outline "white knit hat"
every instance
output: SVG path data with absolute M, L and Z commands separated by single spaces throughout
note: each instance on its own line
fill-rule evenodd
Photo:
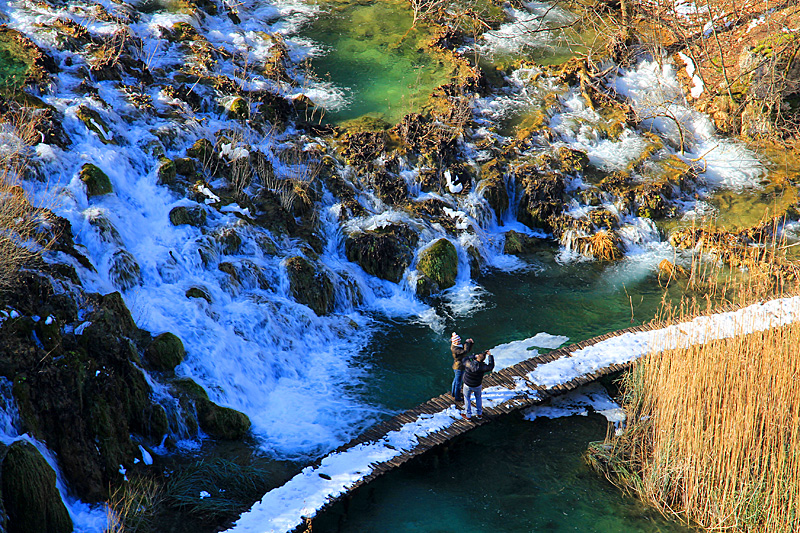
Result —
M 451 344 L 454 345 L 460 345 L 461 343 L 461 339 L 459 335 L 456 334 L 458 333 L 453 332 L 451 336 Z

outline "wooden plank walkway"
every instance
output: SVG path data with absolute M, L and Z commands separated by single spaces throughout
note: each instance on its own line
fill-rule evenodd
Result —
M 619 330 L 539 355 L 485 376 L 483 381 L 485 418 L 465 420 L 455 414 L 453 402 L 449 394 L 441 395 L 369 428 L 356 438 L 316 461 L 296 477 L 306 476 L 304 482 L 321 478 L 332 485 L 326 496 L 315 499 L 313 494 L 308 494 L 301 516 L 290 511 L 272 521 L 272 526 L 262 523 L 257 512 L 246 520 L 242 517 L 232 530 L 245 532 L 280 531 L 304 532 L 312 529 L 314 516 L 336 502 L 347 497 L 351 492 L 412 459 L 502 415 L 544 402 L 553 396 L 563 394 L 608 375 L 630 368 L 638 357 L 633 357 L 623 364 L 608 364 L 548 388 L 531 381 L 531 374 L 541 365 L 569 358 L 577 351 L 625 334 L 647 332 L 664 328 L 673 323 L 652 323 Z M 348 450 L 357 454 L 370 446 L 392 452 L 367 456 L 372 457 L 384 457 L 364 464 L 357 477 L 339 479 L 334 471 L 339 465 L 334 463 L 337 457 L 347 456 Z M 256 506 L 273 506 L 282 502 L 279 495 L 272 499 L 267 498 L 274 492 L 285 488 L 289 493 L 298 489 L 289 483 L 269 493 Z M 409 431 L 413 431 L 416 438 L 410 446 L 407 439 L 399 450 L 392 445 L 392 438 Z M 715 310 L 715 314 L 740 310 L 744 306 L 728 305 Z M 493 401 L 487 401 L 489 389 L 494 389 Z M 334 472 L 335 480 L 327 472 Z M 688 321 L 694 317 L 683 317 Z

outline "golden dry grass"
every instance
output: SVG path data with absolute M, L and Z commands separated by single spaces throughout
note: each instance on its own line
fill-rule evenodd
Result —
M 737 332 L 734 336 L 687 348 L 662 351 L 657 347 L 623 378 L 624 402 L 629 424 L 623 432 L 591 447 L 587 459 L 613 482 L 666 514 L 699 525 L 710 531 L 773 532 L 800 532 L 800 353 L 800 322 L 756 333 Z M 746 271 L 723 269 L 720 240 L 707 238 L 697 246 L 686 288 L 706 298 L 690 297 L 675 306 L 664 305 L 661 318 L 684 322 L 693 313 L 713 311 L 712 301 L 740 304 L 797 292 L 796 279 L 789 283 L 782 278 L 793 264 L 780 254 L 781 244 L 777 231 L 764 231 L 764 239 L 749 249 L 760 248 L 759 259 L 750 254 Z M 710 338 L 719 337 L 719 331 L 707 331 Z
M 13 283 L 19 270 L 39 255 L 52 243 L 52 236 L 39 230 L 48 225 L 47 221 L 50 211 L 33 206 L 27 193 L 20 185 L 21 178 L 26 172 L 30 147 L 39 141 L 36 116 L 25 109 L 12 109 L 0 116 L 0 289 L 7 287 Z

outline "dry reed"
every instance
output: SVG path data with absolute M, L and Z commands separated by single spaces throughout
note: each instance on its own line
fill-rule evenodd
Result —
M 605 473 L 612 482 L 635 494 L 664 513 L 708 529 L 749 532 L 800 532 L 800 357 L 796 356 L 800 339 L 800 322 L 750 334 L 746 325 L 732 337 L 684 348 L 661 351 L 656 347 L 623 378 L 624 403 L 629 422 L 624 432 L 592 446 L 587 456 L 591 464 Z M 796 286 L 778 282 L 790 263 L 778 254 L 779 224 L 763 225 L 759 244 L 748 243 L 746 275 L 736 267 L 723 276 L 722 245 L 708 234 L 696 247 L 688 288 L 704 289 L 706 298 L 689 298 L 680 305 L 665 307 L 663 316 L 682 321 L 704 308 L 711 310 L 712 294 L 718 301 L 741 304 L 756 300 L 796 292 Z M 708 338 L 720 337 L 721 332 L 707 331 Z M 702 259 L 703 254 L 711 254 L 715 260 Z

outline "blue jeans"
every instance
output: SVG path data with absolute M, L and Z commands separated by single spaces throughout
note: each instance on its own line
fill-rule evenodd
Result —
M 471 402 L 470 404 L 471 397 L 474 393 L 476 404 L 476 412 L 477 416 L 482 416 L 482 386 L 474 387 L 470 387 L 464 384 L 463 391 L 467 418 L 471 418 Z
M 454 379 L 451 388 L 451 393 L 456 401 L 461 401 L 463 398 L 462 389 L 464 370 L 454 370 Z

